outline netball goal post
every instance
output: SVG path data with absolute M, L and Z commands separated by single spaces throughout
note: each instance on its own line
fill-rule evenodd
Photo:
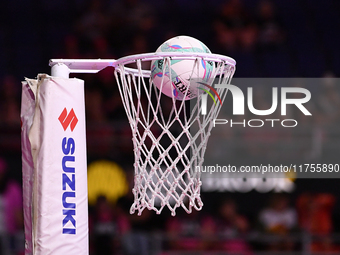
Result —
M 96 73 L 108 66 L 112 66 L 124 107 L 126 111 L 132 131 L 135 159 L 135 184 L 133 190 L 135 200 L 129 212 L 141 214 L 144 209 L 153 210 L 160 214 L 165 206 L 175 215 L 175 211 L 179 206 L 189 213 L 194 209 L 200 210 L 203 205 L 200 196 L 200 173 L 196 173 L 191 170 L 202 165 L 207 143 L 212 127 L 211 119 L 216 118 L 227 92 L 224 88 L 215 88 L 215 100 L 220 100 L 221 104 L 212 104 L 205 116 L 201 114 L 202 100 L 198 97 L 194 104 L 167 97 L 152 84 L 151 70 L 143 70 L 144 63 L 162 59 L 165 64 L 161 75 L 167 75 L 171 69 L 172 60 L 193 59 L 193 70 L 208 61 L 212 61 L 215 69 L 206 85 L 212 87 L 214 83 L 229 83 L 235 71 L 235 61 L 225 56 L 207 53 L 183 53 L 169 52 L 167 53 L 149 53 L 129 56 L 116 60 L 83 60 L 59 59 L 50 61 L 51 75 L 39 74 L 37 79 L 26 79 L 22 84 L 22 103 L 21 108 L 22 138 L 23 186 L 26 255 L 65 254 L 71 255 L 88 254 L 88 220 L 87 175 L 84 87 L 84 81 L 76 78 L 69 78 L 69 73 Z M 172 105 L 167 111 L 161 106 L 165 99 Z M 172 133 L 172 126 L 181 127 L 181 133 Z M 153 133 L 154 125 L 163 131 L 159 134 Z M 142 103 L 141 96 L 146 97 L 148 104 Z M 145 144 L 145 139 L 152 141 L 151 145 Z M 171 142 L 169 144 L 163 143 L 164 139 Z

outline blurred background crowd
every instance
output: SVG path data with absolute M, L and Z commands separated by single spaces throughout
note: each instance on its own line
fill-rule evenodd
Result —
M 275 77 L 334 78 L 340 75 L 340 37 L 338 33 L 340 26 L 340 2 L 336 0 L 292 0 L 216 0 L 212 1 L 194 0 L 161 1 L 151 0 L 13 0 L 0 3 L 0 198 L 0 254 L 21 254 L 23 249 L 23 228 L 21 207 L 20 82 L 25 77 L 35 78 L 38 73 L 51 73 L 47 63 L 50 58 L 117 58 L 132 54 L 154 52 L 161 43 L 175 35 L 190 35 L 204 42 L 212 52 L 229 56 L 237 61 L 235 77 Z M 96 75 L 76 75 L 85 81 L 88 156 L 89 164 L 103 159 L 118 163 L 122 168 L 122 177 L 128 188 L 111 200 L 104 194 L 98 194 L 89 206 L 90 220 L 90 254 L 182 254 L 190 254 L 194 251 L 205 251 L 211 254 L 271 254 L 318 254 L 340 254 L 340 214 L 338 180 L 294 179 L 295 189 L 288 193 L 260 193 L 254 190 L 244 194 L 225 192 L 203 192 L 203 201 L 208 201 L 202 212 L 189 214 L 181 213 L 173 219 L 167 211 L 158 216 L 146 210 L 142 216 L 130 215 L 129 208 L 133 200 L 131 192 L 133 153 L 130 129 L 111 69 L 107 68 Z M 334 79 L 311 89 L 313 116 L 307 119 L 295 113 L 289 113 L 301 123 L 295 129 L 242 128 L 217 130 L 225 139 L 225 147 L 214 155 L 228 157 L 233 164 L 253 164 L 261 161 L 275 163 L 284 161 L 291 163 L 337 163 L 339 150 L 340 90 Z M 272 99 L 263 87 L 259 87 L 256 96 L 266 110 Z

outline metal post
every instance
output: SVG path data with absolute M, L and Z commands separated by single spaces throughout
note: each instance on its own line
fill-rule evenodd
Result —
M 51 75 L 55 77 L 68 78 L 69 78 L 70 70 L 65 64 L 61 63 L 56 63 L 58 64 L 53 65 L 51 69 Z

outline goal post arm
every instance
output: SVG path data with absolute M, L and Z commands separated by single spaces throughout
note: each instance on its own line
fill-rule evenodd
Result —
M 114 66 L 114 64 L 116 60 L 114 59 L 104 59 L 106 60 L 98 59 L 52 59 L 48 62 L 51 67 L 51 75 L 54 76 L 68 78 L 70 73 L 96 73 L 105 68 L 108 66 Z
M 116 68 L 119 64 L 119 60 L 111 59 L 51 59 L 49 62 L 49 66 L 51 66 L 51 75 L 57 77 L 69 78 L 69 73 L 97 73 L 105 68 L 109 66 Z M 142 70 L 140 73 L 137 69 L 125 67 L 124 70 L 132 74 L 139 74 L 139 73 L 145 77 L 150 77 L 151 71 L 149 70 Z M 132 57 L 127 57 L 126 59 L 132 58 L 130 62 L 131 63 L 135 62 Z
M 222 63 L 226 66 L 227 65 L 232 66 L 235 70 L 236 61 L 232 58 L 217 54 L 208 53 L 192 52 L 157 52 L 153 53 L 146 53 L 128 56 L 117 59 L 51 59 L 49 63 L 52 69 L 51 72 L 52 76 L 68 78 L 70 73 L 97 73 L 108 66 L 116 67 L 121 64 L 125 65 L 139 61 L 147 61 L 158 60 L 166 58 L 173 60 L 181 59 L 190 60 L 196 60 L 203 59 L 207 61 L 213 61 L 217 63 Z M 138 70 L 138 68 L 130 68 L 125 66 L 124 70 L 130 74 L 141 75 L 144 77 L 150 77 L 150 70 Z M 218 73 L 225 71 L 223 67 Z

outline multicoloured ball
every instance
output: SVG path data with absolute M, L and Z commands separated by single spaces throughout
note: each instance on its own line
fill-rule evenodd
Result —
M 188 60 L 170 60 L 171 64 L 171 68 L 169 70 L 169 66 L 165 60 L 161 59 L 162 60 L 155 60 L 151 62 L 151 79 L 154 85 L 166 95 L 170 97 L 173 97 L 178 100 L 188 100 L 196 97 L 203 93 L 204 83 L 207 83 L 214 71 L 215 67 L 213 62 L 200 59 L 196 60 L 192 59 Z M 156 52 L 188 52 L 211 53 L 207 46 L 200 41 L 192 37 L 186 36 L 177 36 L 166 41 L 158 48 Z

